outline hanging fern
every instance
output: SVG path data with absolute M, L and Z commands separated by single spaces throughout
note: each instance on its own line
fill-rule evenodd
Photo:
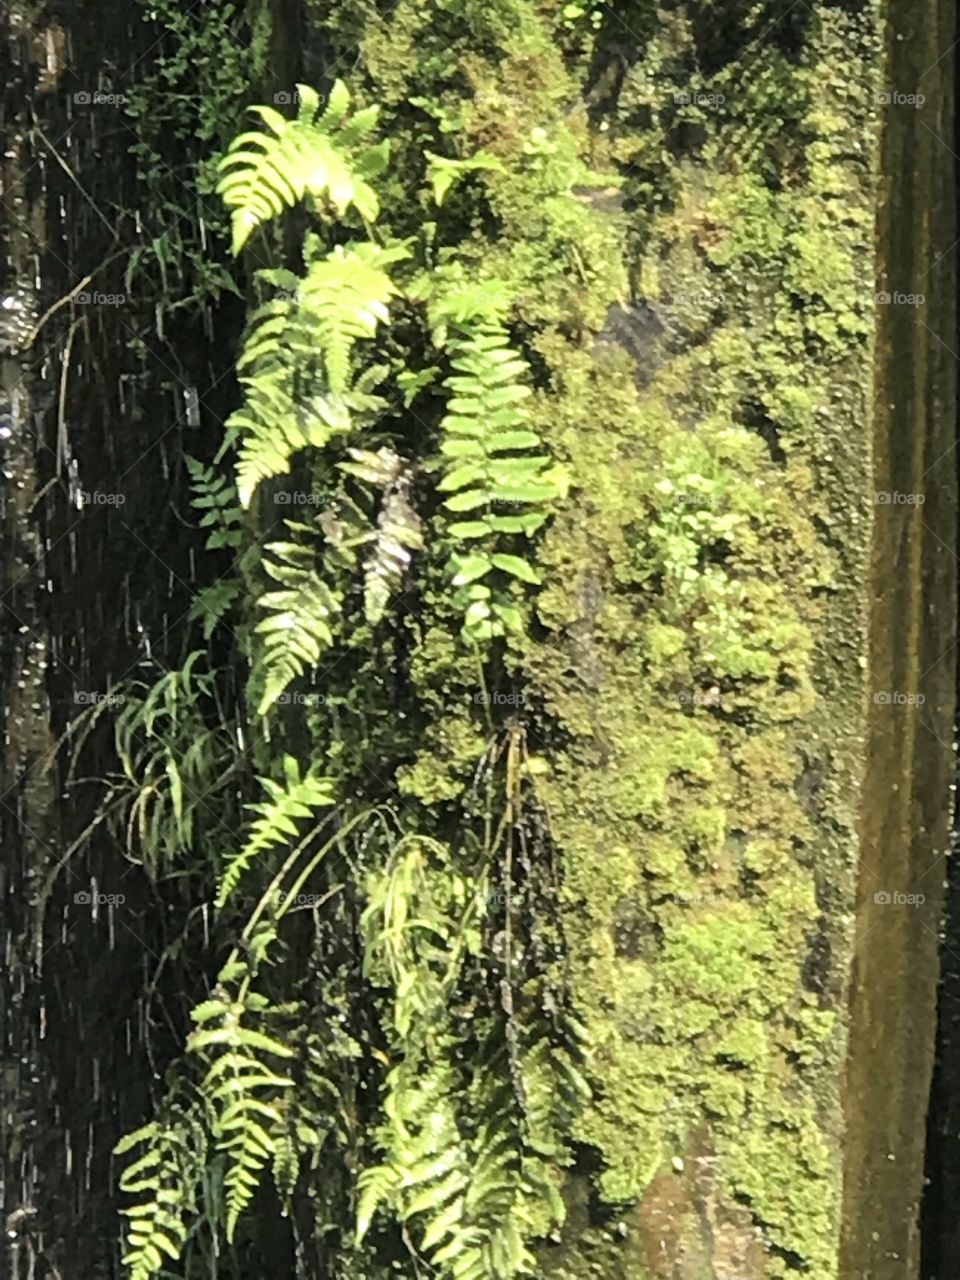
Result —
M 300 106 L 297 117 L 291 121 L 270 107 L 258 106 L 252 109 L 270 131 L 240 133 L 222 161 L 218 190 L 232 214 L 233 252 L 237 255 L 256 228 L 306 197 L 328 202 L 341 218 L 353 205 L 364 219 L 372 222 L 378 214 L 378 199 L 370 183 L 386 166 L 389 147 L 386 141 L 374 146 L 360 146 L 377 122 L 379 108 L 369 107 L 346 119 L 351 97 L 342 81 L 335 82 L 325 110 L 321 113 L 320 95 L 309 86 L 297 85 Z
M 185 461 L 191 477 L 191 486 L 194 492 L 191 505 L 202 514 L 199 527 L 211 529 L 204 546 L 208 550 L 237 547 L 242 541 L 242 511 L 238 502 L 236 488 L 227 477 L 186 454 Z
M 137 1197 L 136 1205 L 121 1210 L 128 1220 L 123 1264 L 128 1270 L 129 1280 L 151 1280 L 163 1267 L 165 1257 L 177 1263 L 188 1236 L 188 1219 L 197 1211 L 197 1189 L 202 1180 L 207 1160 L 208 1108 L 201 1092 L 185 1098 L 182 1083 L 176 1082 L 152 1122 L 123 1137 L 114 1148 L 114 1155 L 126 1155 L 138 1148 L 143 1149 L 136 1159 L 125 1167 L 119 1182 L 121 1193 Z
M 262 690 L 257 712 L 262 715 L 283 695 L 293 680 L 318 663 L 323 651 L 333 643 L 333 630 L 340 608 L 340 597 L 323 582 L 315 567 L 315 553 L 310 547 L 294 542 L 269 543 L 266 550 L 273 559 L 264 558 L 263 568 L 280 587 L 261 596 L 257 604 L 269 614 L 256 625 L 255 632 L 264 639 L 258 665 L 258 677 Z
M 284 785 L 263 776 L 259 780 L 267 795 L 267 800 L 246 806 L 249 810 L 258 815 L 241 850 L 228 858 L 220 879 L 216 903 L 220 908 L 227 902 L 241 878 L 253 861 L 270 848 L 289 844 L 299 834 L 298 821 L 314 816 L 314 810 L 334 804 L 334 785 L 331 779 L 318 776 L 311 771 L 301 775 L 299 764 L 291 755 L 284 756 Z
M 309 236 L 305 249 L 308 265 L 304 278 L 292 277 L 297 289 L 289 296 L 272 300 L 253 312 L 238 365 L 246 402 L 228 419 L 227 428 L 239 437 L 238 488 L 243 505 L 248 505 L 258 482 L 287 471 L 293 454 L 306 447 L 323 448 L 335 434 L 348 432 L 354 424 L 354 416 L 378 412 L 386 403 L 370 393 L 384 370 L 355 373 L 352 357 L 356 342 L 375 337 L 378 325 L 389 318 L 388 303 L 399 291 L 385 268 L 409 255 L 404 245 L 384 247 L 365 241 L 322 254 L 319 240 Z M 291 286 L 290 272 L 264 271 L 257 274 L 264 282 Z
M 399 1061 L 387 1074 L 383 1121 L 376 1133 L 383 1160 L 360 1173 L 357 1235 L 363 1240 L 379 1209 L 388 1208 L 403 1222 L 416 1225 L 419 1246 L 440 1274 L 453 1280 L 509 1280 L 537 1273 L 528 1239 L 551 1232 L 563 1219 L 565 1210 L 550 1170 L 570 1160 L 564 1148 L 568 1105 L 575 1112 L 583 1104 L 585 1084 L 563 1045 L 551 1045 L 543 1018 L 534 1021 L 529 1051 L 526 1042 L 520 1046 L 521 1080 L 516 1080 L 499 1009 L 475 1024 L 471 1033 L 481 1046 L 469 1065 L 457 1056 L 460 1040 L 451 1010 L 466 959 L 480 955 L 479 906 L 447 851 L 434 842 L 412 836 L 398 846 L 383 873 L 371 878 L 363 920 L 366 974 L 378 985 L 388 987 L 390 1031 Z
M 456 548 L 450 560 L 457 601 L 465 611 L 464 636 L 480 643 L 508 632 L 523 632 L 524 622 L 518 598 L 508 587 L 510 580 L 535 585 L 541 580 L 528 557 L 509 549 L 520 535 L 529 538 L 548 518 L 551 503 L 564 492 L 562 473 L 540 449 L 543 441 L 529 426 L 522 403 L 532 392 L 521 379 L 529 368 L 510 345 L 497 292 L 485 286 L 441 293 L 431 309 L 437 339 L 450 351 L 453 372 L 444 383 L 450 395 L 442 425 L 441 453 L 447 465 L 438 489 L 449 495 L 443 504 L 449 513 L 467 518 L 450 521 L 446 533 Z
M 272 1007 L 264 996 L 251 992 L 244 981 L 237 996 L 231 997 L 222 982 L 212 997 L 193 1010 L 192 1017 L 199 1025 L 188 1041 L 187 1050 L 201 1055 L 207 1067 L 200 1091 L 213 1108 L 211 1134 L 217 1149 L 228 1159 L 224 1182 L 226 1193 L 226 1237 L 232 1243 L 238 1218 L 250 1203 L 264 1167 L 276 1157 L 279 1140 L 284 1128 L 283 1097 L 295 1082 L 274 1064 L 274 1059 L 287 1060 L 295 1056 L 295 1049 L 271 1033 L 270 1019 L 296 1011 Z
M 424 544 L 421 523 L 411 501 L 412 465 L 389 448 L 383 447 L 376 452 L 351 448 L 348 452 L 352 461 L 339 464 L 342 470 L 381 490 L 382 502 L 378 516 L 376 532 L 366 537 L 373 543 L 373 549 L 364 566 L 364 598 L 366 620 L 375 626 L 382 618 L 391 595 L 400 588 L 405 573 L 411 562 L 411 552 L 423 549 Z

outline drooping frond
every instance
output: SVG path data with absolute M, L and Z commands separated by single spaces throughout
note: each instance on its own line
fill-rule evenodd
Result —
M 376 531 L 369 537 L 374 546 L 364 565 L 364 598 L 366 620 L 375 626 L 382 618 L 391 595 L 398 590 L 411 560 L 411 553 L 424 548 L 421 522 L 411 502 L 412 465 L 389 448 L 383 447 L 376 451 L 348 449 L 352 462 L 340 464 L 341 469 L 380 489 L 382 496 Z
M 360 145 L 377 123 L 379 108 L 369 107 L 346 119 L 351 97 L 343 82 L 337 81 L 322 112 L 319 93 L 307 85 L 298 85 L 299 109 L 296 119 L 288 119 L 272 108 L 263 106 L 252 108 L 266 126 L 266 132 L 247 131 L 235 138 L 222 162 L 218 190 L 232 214 L 233 252 L 237 255 L 256 228 L 307 196 L 319 201 L 327 201 L 341 218 L 352 204 L 367 221 L 376 219 L 379 201 L 368 180 L 380 173 L 387 162 L 388 142 L 372 146 Z
M 264 1168 L 274 1160 L 284 1128 L 284 1100 L 294 1081 L 274 1064 L 274 1059 L 290 1060 L 296 1051 L 272 1031 L 271 1016 L 291 1011 L 273 1009 L 265 997 L 249 991 L 245 982 L 237 995 L 230 995 L 222 983 L 211 998 L 195 1008 L 191 1016 L 199 1024 L 188 1040 L 187 1049 L 203 1056 L 207 1069 L 200 1090 L 213 1109 L 211 1132 L 217 1150 L 226 1157 L 226 1238 L 232 1243 L 238 1218 L 250 1204 Z
M 399 293 L 386 268 L 408 255 L 404 245 L 384 247 L 366 241 L 320 253 L 319 241 L 310 237 L 307 247 L 308 266 L 293 295 L 272 300 L 253 312 L 238 365 L 246 401 L 228 420 L 227 427 L 239 437 L 237 481 L 241 502 L 247 506 L 258 483 L 289 470 L 291 455 L 308 446 L 322 449 L 335 434 L 349 432 L 356 416 L 381 410 L 385 402 L 370 394 L 369 379 L 353 369 L 353 350 L 358 341 L 374 338 L 378 325 L 388 319 L 388 302 Z M 290 284 L 290 272 L 263 271 L 259 277 L 269 283 Z
M 228 859 L 221 875 L 217 898 L 218 908 L 223 906 L 252 862 L 268 849 L 289 843 L 299 835 L 298 823 L 313 816 L 316 809 L 331 805 L 334 801 L 334 784 L 331 778 L 321 777 L 311 770 L 301 775 L 299 764 L 291 755 L 284 756 L 284 785 L 263 776 L 259 780 L 267 795 L 266 800 L 246 806 L 258 816 L 242 849 Z
M 465 897 L 467 884 L 442 846 L 412 836 L 398 846 L 385 869 L 368 883 L 369 901 L 361 922 L 365 941 L 365 971 L 376 986 L 390 989 L 387 1007 L 394 1056 L 398 1059 L 387 1075 L 383 1118 L 376 1135 L 382 1162 L 363 1170 L 358 1180 L 358 1238 L 364 1238 L 379 1211 L 387 1210 L 403 1223 L 442 1280 L 515 1280 L 537 1274 L 529 1239 L 551 1233 L 565 1218 L 556 1172 L 571 1160 L 565 1144 L 570 1108 L 574 1115 L 584 1100 L 581 1077 L 565 1045 L 539 1016 L 511 1050 L 502 1007 L 471 1023 L 471 1036 L 479 1046 L 469 1063 L 457 1054 L 461 1041 L 451 1010 L 465 960 L 479 953 L 478 918 Z
M 137 1148 L 142 1149 L 136 1159 L 124 1168 L 119 1180 L 120 1192 L 136 1197 L 136 1204 L 121 1210 L 128 1221 L 124 1262 L 130 1280 L 150 1280 L 164 1267 L 166 1259 L 178 1262 L 188 1235 L 188 1219 L 197 1209 L 197 1189 L 203 1176 L 207 1155 L 207 1107 L 200 1093 L 186 1101 L 175 1087 L 159 1108 L 153 1121 L 122 1138 L 113 1150 L 116 1155 L 125 1155 Z
M 255 633 L 262 638 L 262 649 L 257 658 L 257 668 L 262 689 L 258 710 L 260 715 L 282 697 L 292 681 L 319 662 L 322 652 L 334 642 L 333 630 L 340 611 L 341 598 L 327 586 L 317 572 L 313 548 L 294 542 L 269 543 L 265 549 L 272 558 L 263 560 L 263 568 L 280 587 L 259 597 L 258 606 L 269 614 L 256 625 Z

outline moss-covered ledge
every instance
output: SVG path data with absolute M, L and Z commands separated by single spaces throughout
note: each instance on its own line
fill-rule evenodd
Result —
M 569 1214 L 562 1238 L 541 1248 L 542 1275 L 558 1280 L 829 1280 L 872 1274 L 875 1171 L 900 1156 L 906 1218 L 919 1195 L 923 1099 L 932 1028 L 937 895 L 931 883 L 922 945 L 917 914 L 884 917 L 902 974 L 912 947 L 922 952 L 912 1022 L 879 1002 L 855 998 L 851 1088 L 844 1094 L 852 969 L 870 920 L 857 920 L 860 839 L 873 788 L 894 785 L 910 757 L 866 767 L 880 668 L 871 673 L 871 581 L 883 582 L 889 545 L 874 494 L 920 474 L 937 454 L 925 445 L 888 475 L 882 449 L 873 478 L 878 359 L 891 354 L 883 334 L 900 325 L 895 377 L 932 378 L 916 315 L 878 306 L 877 203 L 897 159 L 889 140 L 905 121 L 881 95 L 897 90 L 890 5 L 874 2 L 779 4 L 630 3 L 611 6 L 398 4 L 384 14 L 364 0 L 311 9 L 333 59 L 357 48 L 369 98 L 384 103 L 400 160 L 415 171 L 425 116 L 504 158 L 508 174 L 488 179 L 489 216 L 472 230 L 476 262 L 511 285 L 527 341 L 539 358 L 535 425 L 576 480 L 570 502 L 543 539 L 536 639 L 513 657 L 531 709 L 526 733 L 552 768 L 543 785 L 563 871 L 565 928 L 577 1005 L 594 1045 L 595 1098 L 577 1127 L 580 1157 L 564 1188 Z M 396 775 L 406 797 L 430 805 L 457 802 L 485 740 L 466 709 L 469 681 L 447 636 L 434 628 L 410 670 L 424 724 L 416 757 Z M 917 621 L 938 600 L 941 649 L 951 644 L 952 561 L 927 559 L 914 508 L 905 516 L 913 584 L 872 619 L 875 634 L 898 615 Z M 868 1129 L 865 1077 L 877 1060 L 867 1022 L 888 1039 L 886 1066 L 906 1081 L 898 1148 L 881 1149 Z M 921 759 L 929 781 L 926 817 L 906 810 L 897 828 L 903 849 L 924 823 L 923 847 L 942 847 L 949 750 L 928 737 Z M 516 157 L 532 146 L 557 184 L 580 164 L 625 175 L 622 192 L 579 179 L 582 218 L 517 174 Z M 907 240 L 917 222 L 903 201 L 881 234 Z M 950 688 L 939 684 L 934 732 L 948 744 Z M 386 217 L 405 231 L 410 206 L 402 192 Z M 892 688 L 907 694 L 926 663 L 912 664 Z M 935 529 L 950 544 L 951 488 Z M 887 741 L 902 743 L 913 711 L 905 711 Z M 917 31 L 935 7 L 923 5 L 910 24 Z M 947 49 L 945 32 L 927 32 L 926 42 Z M 907 264 L 898 291 L 921 272 Z M 851 1153 L 844 1204 L 844 1143 Z M 928 420 L 921 395 L 913 423 Z M 948 404 L 936 429 L 950 431 Z
M 570 408 L 541 425 L 589 486 L 549 534 L 543 558 L 553 572 L 539 609 L 548 637 L 529 658 L 547 706 L 569 735 L 550 787 L 551 812 L 565 861 L 568 934 L 602 1088 L 578 1135 L 598 1159 L 589 1186 L 573 1187 L 565 1244 L 543 1256 L 551 1277 L 815 1277 L 912 1275 L 904 1231 L 920 1196 L 924 1102 L 933 1036 L 938 875 L 930 877 L 924 919 L 893 903 L 876 928 L 876 967 L 892 948 L 901 980 L 893 1006 L 885 978 L 854 1004 L 854 1043 L 849 1044 L 848 987 L 874 916 L 851 914 L 878 889 L 904 893 L 945 846 L 951 703 L 950 663 L 936 670 L 930 733 L 919 736 L 914 706 L 889 708 L 901 720 L 884 731 L 887 764 L 871 754 L 880 684 L 906 695 L 952 641 L 952 560 L 934 547 L 952 542 L 952 483 L 938 493 L 938 530 L 921 536 L 917 506 L 899 514 L 913 558 L 892 560 L 876 491 L 922 489 L 920 477 L 951 442 L 950 396 L 928 426 L 929 348 L 915 318 L 874 306 L 879 145 L 904 127 L 884 100 L 893 75 L 881 5 L 825 5 L 754 46 L 748 22 L 723 34 L 738 48 L 726 59 L 705 42 L 699 5 L 675 7 L 626 71 L 610 121 L 613 154 L 641 176 L 635 188 L 639 267 L 633 306 L 613 312 L 601 342 L 587 353 L 548 337 L 542 344 Z M 873 479 L 877 317 L 901 334 L 892 376 L 919 380 L 910 446 L 899 413 Z M 922 801 L 897 800 L 900 880 L 882 886 L 857 867 L 859 833 L 876 840 L 876 789 L 908 791 L 911 767 L 927 778 Z M 901 636 L 937 620 L 912 657 L 870 673 L 870 575 L 884 598 L 872 631 Z M 885 1140 L 864 1113 L 890 1092 L 900 1100 Z M 895 284 L 903 293 L 934 257 L 929 241 Z M 891 1237 L 882 1248 L 872 1226 L 882 1193 Z M 904 208 L 894 232 L 901 244 L 917 226 Z M 857 1169 L 843 1201 L 844 1142 Z M 670 111 L 677 92 L 692 99 L 689 111 Z M 944 227 L 929 227 L 930 241 L 950 243 Z M 841 1222 L 852 1225 L 841 1264 Z M 842 1088 L 849 1047 L 852 1088 Z

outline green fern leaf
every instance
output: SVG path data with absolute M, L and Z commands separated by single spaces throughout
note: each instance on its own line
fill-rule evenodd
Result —
M 300 822 L 306 818 L 312 818 L 316 809 L 331 805 L 335 798 L 333 781 L 309 771 L 301 777 L 298 762 L 288 755 L 285 759 L 286 773 L 286 787 L 268 778 L 260 778 L 268 799 L 247 807 L 258 816 L 242 849 L 230 858 L 222 872 L 217 895 L 217 904 L 220 908 L 226 903 L 244 873 L 254 860 L 269 849 L 287 844 L 298 836 Z M 253 1047 L 270 1048 L 263 1044 Z
M 502 542 L 502 535 L 531 535 L 547 520 L 551 504 L 565 492 L 551 458 L 542 452 L 529 453 L 541 447 L 540 437 L 529 428 L 522 402 L 530 395 L 530 387 L 519 381 L 529 368 L 510 346 L 502 318 L 504 306 L 496 291 L 491 297 L 478 285 L 441 293 L 431 304 L 432 326 L 450 349 L 453 372 L 444 382 L 450 394 L 441 426 L 444 433 L 440 448 L 446 470 L 438 485 L 446 512 L 471 515 L 472 519 L 451 521 L 446 532 L 453 544 L 449 572 L 457 592 L 454 598 L 464 611 L 463 635 L 471 642 L 484 643 L 498 636 L 524 631 L 524 616 L 518 600 L 508 591 L 509 580 L 537 586 L 541 579 L 527 557 Z M 511 515 L 501 514 L 504 505 L 525 509 Z M 462 543 L 479 544 L 466 551 Z
M 297 118 L 290 120 L 268 106 L 252 108 L 266 127 L 265 132 L 245 132 L 235 138 L 220 165 L 221 176 L 217 189 L 232 214 L 233 254 L 238 254 L 256 228 L 308 196 L 318 201 L 328 201 L 339 217 L 353 205 L 366 220 L 374 221 L 378 212 L 378 199 L 368 180 L 381 172 L 386 160 L 388 143 L 360 149 L 361 141 L 376 124 L 378 112 L 374 107 L 358 113 L 350 124 L 343 124 L 350 99 L 345 84 L 335 83 L 325 112 L 319 113 L 319 94 L 308 86 L 298 85 L 300 107 Z
M 262 650 L 258 666 L 263 687 L 257 713 L 262 715 L 275 703 L 283 699 L 289 684 L 312 666 L 317 665 L 324 650 L 334 642 L 333 629 L 340 611 L 340 596 L 329 589 L 317 573 L 312 550 L 297 543 L 271 543 L 266 548 L 272 559 L 264 558 L 263 567 L 280 588 L 266 593 L 258 600 L 258 607 L 269 612 L 255 627 L 255 633 L 262 638 Z

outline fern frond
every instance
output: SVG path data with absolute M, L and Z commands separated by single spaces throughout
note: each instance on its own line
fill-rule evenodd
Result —
M 205 549 L 213 550 L 238 546 L 242 539 L 242 513 L 234 484 L 225 476 L 186 454 L 185 461 L 191 477 L 191 485 L 194 495 L 191 501 L 195 510 L 201 512 L 200 527 L 211 529 L 205 544 Z
M 270 848 L 288 844 L 298 836 L 300 820 L 314 816 L 314 810 L 334 803 L 334 785 L 331 779 L 319 776 L 311 771 L 301 775 L 299 764 L 291 755 L 284 756 L 284 785 L 264 776 L 259 779 L 267 796 L 266 800 L 246 806 L 258 816 L 242 849 L 228 860 L 221 874 L 216 903 L 220 908 L 226 903 L 243 874 L 254 860 Z
M 220 165 L 221 176 L 217 189 L 231 212 L 234 254 L 238 254 L 255 229 L 307 196 L 319 201 L 327 201 L 341 218 L 352 204 L 367 221 L 375 220 L 379 207 L 377 197 L 368 180 L 381 172 L 387 161 L 388 143 L 360 148 L 360 144 L 377 122 L 378 108 L 368 108 L 355 114 L 350 122 L 344 122 L 350 99 L 346 87 L 339 80 L 333 87 L 326 109 L 321 113 L 319 94 L 308 86 L 298 85 L 300 106 L 297 118 L 290 120 L 268 106 L 252 108 L 267 128 L 264 132 L 245 132 L 235 138 Z
M 194 599 L 187 616 L 189 621 L 201 620 L 204 639 L 209 641 L 217 625 L 226 615 L 241 593 L 240 583 L 235 579 L 222 579 L 204 588 Z
M 389 319 L 388 303 L 399 293 L 386 268 L 409 255 L 405 245 L 381 246 L 364 241 L 319 255 L 319 242 L 310 237 L 307 248 L 308 269 L 292 297 L 272 300 L 253 312 L 238 365 L 245 394 L 244 404 L 229 417 L 226 428 L 238 436 L 237 486 L 241 503 L 247 507 L 259 482 L 288 471 L 292 455 L 306 447 L 323 448 L 335 434 L 350 431 L 354 416 L 380 411 L 386 403 L 370 393 L 370 377 L 363 374 L 353 380 L 352 356 L 357 342 L 374 338 L 379 324 Z M 287 273 L 259 272 L 265 280 L 287 279 Z
M 262 680 L 262 692 L 257 713 L 262 714 L 283 696 L 290 683 L 320 661 L 321 653 L 333 643 L 333 627 L 340 610 L 341 598 L 323 582 L 316 570 L 314 553 L 311 548 L 292 542 L 270 543 L 266 548 L 272 559 L 264 558 L 263 567 L 280 587 L 259 597 L 258 606 L 269 614 L 256 625 L 255 633 L 262 637 L 263 650 L 258 665 Z
M 433 189 L 434 198 L 438 206 L 442 204 L 445 197 L 453 183 L 467 173 L 477 171 L 493 171 L 503 173 L 505 169 L 502 161 L 491 153 L 482 150 L 465 159 L 452 159 L 425 152 L 428 163 L 427 177 Z
M 386 267 L 409 256 L 408 250 L 402 245 L 383 247 L 372 242 L 359 242 L 346 247 L 337 245 L 327 256 L 312 261 L 301 285 L 295 319 L 304 340 L 320 346 L 326 366 L 327 387 L 333 396 L 343 395 L 348 390 L 351 350 L 358 340 L 374 338 L 378 325 L 389 319 L 388 302 L 400 292 L 387 272 Z
M 382 618 L 391 595 L 398 590 L 411 560 L 411 552 L 423 549 L 424 545 L 421 522 L 411 502 L 413 465 L 388 448 L 382 447 L 376 452 L 351 448 L 347 450 L 352 461 L 339 464 L 342 470 L 381 490 L 383 495 L 375 534 L 369 535 L 374 547 L 364 566 L 364 599 L 366 620 L 375 626 Z
M 518 536 L 531 537 L 547 520 L 552 502 L 564 493 L 562 475 L 543 451 L 539 435 L 531 429 L 522 403 L 532 392 L 522 380 L 529 368 L 510 345 L 506 329 L 497 317 L 499 302 L 461 290 L 441 297 L 432 307 L 433 324 L 442 328 L 451 354 L 452 374 L 444 381 L 450 397 L 442 424 L 441 452 L 446 464 L 438 489 L 447 495 L 443 505 L 451 515 L 468 517 L 450 521 L 447 532 L 455 547 L 451 559 L 451 574 L 457 601 L 465 611 L 464 636 L 473 642 L 484 642 L 508 632 L 522 632 L 524 625 L 516 594 L 506 588 L 510 581 L 538 585 L 540 577 L 527 557 L 507 549 Z
M 187 1220 L 197 1209 L 197 1187 L 202 1180 L 207 1154 L 206 1107 L 199 1094 L 183 1102 L 176 1087 L 160 1107 L 153 1122 L 123 1137 L 113 1150 L 116 1155 L 125 1155 L 139 1148 L 141 1154 L 123 1170 L 119 1183 L 121 1192 L 136 1198 L 136 1204 L 121 1211 L 128 1220 L 123 1264 L 128 1270 L 129 1280 L 151 1280 L 165 1265 L 165 1259 L 178 1262 L 188 1236 Z
M 188 1040 L 187 1049 L 202 1056 L 208 1067 L 200 1090 L 214 1109 L 210 1129 L 217 1150 L 227 1158 L 224 1186 L 226 1194 L 226 1237 L 232 1243 L 239 1217 L 249 1205 L 265 1167 L 276 1158 L 284 1127 L 284 1098 L 295 1082 L 270 1066 L 269 1058 L 289 1059 L 295 1056 L 294 1048 L 249 1022 L 256 1019 L 264 1027 L 272 1016 L 288 1010 L 273 1009 L 263 997 L 249 994 L 230 995 L 221 986 L 217 1001 L 207 1001 L 193 1015 L 201 1024 Z

